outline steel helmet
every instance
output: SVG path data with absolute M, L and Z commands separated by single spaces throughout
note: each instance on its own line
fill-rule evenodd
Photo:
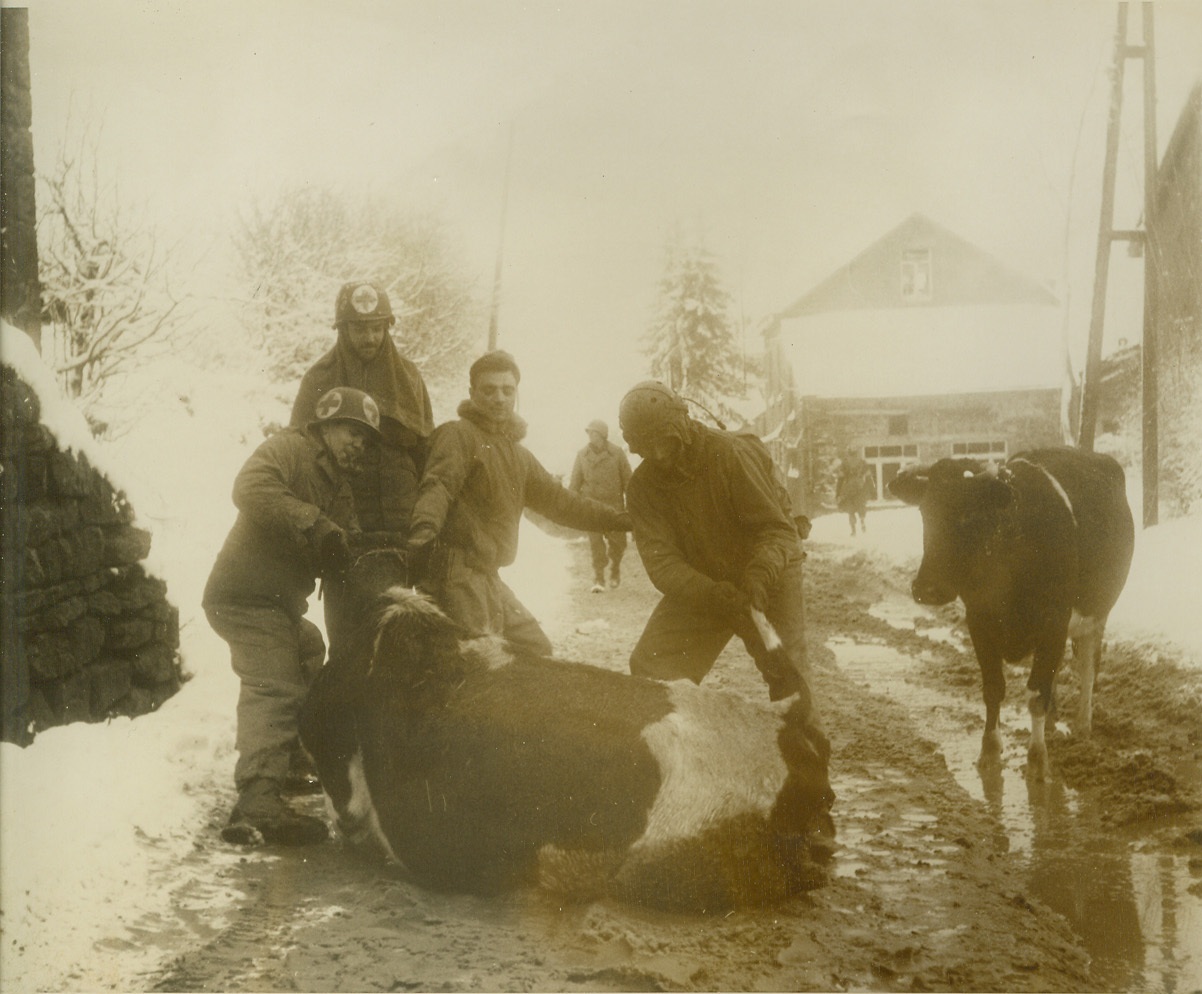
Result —
M 390 326 L 396 323 L 387 293 L 379 283 L 368 281 L 352 281 L 344 284 L 340 289 L 336 298 L 334 329 L 352 321 L 386 320 Z
M 619 424 L 624 436 L 652 436 L 672 427 L 682 427 L 688 418 L 687 405 L 674 391 L 660 381 L 648 380 L 636 384 L 623 398 L 619 407 Z
M 359 423 L 368 426 L 373 437 L 380 437 L 380 410 L 374 399 L 362 390 L 346 387 L 336 387 L 323 395 L 317 402 L 314 421 L 310 422 L 310 427 L 317 425 L 342 421 Z

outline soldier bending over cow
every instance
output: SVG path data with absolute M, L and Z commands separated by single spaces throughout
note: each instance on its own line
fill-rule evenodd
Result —
M 459 420 L 441 425 L 432 436 L 428 459 L 413 513 L 408 549 L 410 578 L 431 590 L 448 616 L 473 633 L 502 635 L 525 651 L 548 656 L 553 647 L 539 625 L 497 574 L 515 560 L 521 515 L 526 506 L 557 523 L 586 531 L 629 531 L 628 514 L 572 493 L 560 485 L 521 443 L 527 425 L 515 412 L 520 371 L 512 355 L 497 349 L 475 360 L 469 371 L 470 397 L 459 405 Z
M 741 637 L 766 681 L 771 701 L 798 694 L 812 712 L 805 647 L 802 590 L 802 546 L 787 497 L 778 480 L 767 448 L 754 436 L 710 429 L 688 416 L 686 404 L 666 385 L 646 380 L 627 392 L 620 405 L 620 425 L 630 449 L 644 459 L 633 473 L 627 495 L 636 544 L 649 577 L 664 596 L 653 611 L 630 659 L 631 673 L 662 679 L 687 678 L 699 684 L 734 633 Z M 753 621 L 751 608 L 765 614 L 783 642 L 784 652 L 770 652 Z
M 357 527 L 348 480 L 359 469 L 365 450 L 379 439 L 380 412 L 371 397 L 356 389 L 338 388 L 327 392 L 316 405 L 315 419 L 303 430 L 288 428 L 267 438 L 248 459 L 235 480 L 232 496 L 239 513 L 207 581 L 202 604 L 212 628 L 230 645 L 232 667 L 242 681 L 237 711 L 235 783 L 240 797 L 221 836 L 231 843 L 313 844 L 327 838 L 325 821 L 296 813 L 281 796 L 294 751 L 298 748 L 298 714 L 309 687 L 324 662 L 325 646 L 319 629 L 303 617 L 316 577 L 340 575 L 350 565 L 347 531 Z

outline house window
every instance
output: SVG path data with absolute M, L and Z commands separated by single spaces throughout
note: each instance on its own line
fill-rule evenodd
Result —
M 910 302 L 919 302 L 930 301 L 932 297 L 931 253 L 929 249 L 911 249 L 902 251 L 901 268 L 901 295 L 903 300 Z
M 952 456 L 974 458 L 986 461 L 1001 461 L 1005 459 L 1007 454 L 1007 443 L 1003 440 L 992 440 L 986 441 L 973 440 L 952 443 Z

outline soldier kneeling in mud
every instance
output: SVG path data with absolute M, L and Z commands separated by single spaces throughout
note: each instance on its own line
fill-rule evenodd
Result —
M 325 646 L 320 630 L 303 616 L 317 579 L 341 575 L 351 563 L 347 533 L 357 528 L 349 480 L 360 468 L 366 448 L 379 442 L 380 412 L 374 400 L 362 391 L 339 386 L 321 396 L 314 419 L 304 429 L 288 428 L 267 438 L 249 458 L 236 477 L 232 496 L 239 513 L 206 583 L 202 606 L 213 629 L 230 645 L 232 667 L 242 681 L 237 711 L 235 784 L 240 795 L 222 835 L 228 843 L 301 845 L 322 842 L 328 835 L 325 821 L 295 812 L 281 796 L 298 741 L 297 717 L 309 686 L 324 662 Z

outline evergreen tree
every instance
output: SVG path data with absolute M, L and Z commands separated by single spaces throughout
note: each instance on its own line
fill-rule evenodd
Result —
M 730 295 L 723 285 L 715 258 L 700 238 L 687 245 L 677 230 L 669 237 L 654 316 L 644 338 L 644 351 L 650 360 L 650 373 L 680 393 L 727 418 L 738 417 L 726 401 L 745 396 L 742 353 L 729 315 Z

